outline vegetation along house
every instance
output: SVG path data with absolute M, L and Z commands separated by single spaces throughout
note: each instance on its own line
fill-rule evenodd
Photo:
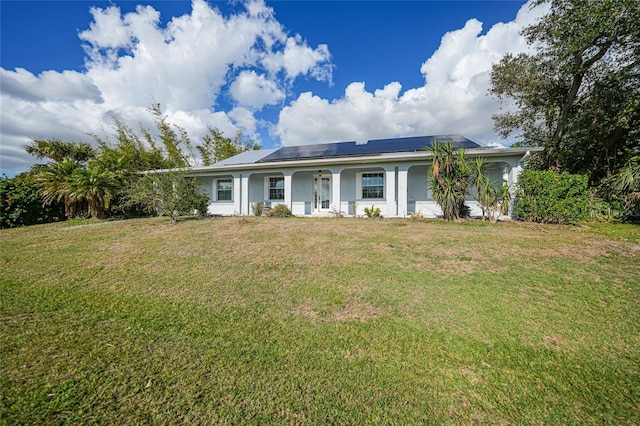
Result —
M 488 173 L 493 183 L 500 186 L 505 182 L 513 187 L 531 148 L 499 148 L 483 146 L 459 135 L 440 135 L 433 136 L 372 140 L 365 142 L 348 142 L 295 146 L 244 152 L 210 166 L 193 168 L 192 173 L 204 183 L 201 189 L 209 195 L 209 213 L 216 215 L 251 215 L 253 203 L 263 202 L 268 208 L 283 203 L 296 215 L 327 215 L 339 210 L 349 215 L 362 215 L 365 207 L 377 206 L 384 217 L 402 217 L 419 212 L 426 217 L 438 217 L 442 212 L 433 198 L 428 183 L 428 171 L 431 153 L 427 150 L 435 139 L 440 143 L 453 142 L 456 147 L 464 148 L 468 158 L 483 157 L 486 161 Z M 472 215 L 481 215 L 477 203 L 470 198 L 468 202 Z

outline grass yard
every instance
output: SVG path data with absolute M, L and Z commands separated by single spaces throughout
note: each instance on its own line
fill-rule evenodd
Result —
M 640 227 L 631 225 L 548 226 L 514 223 L 497 224 L 399 220 L 226 218 L 183 221 L 174 226 L 164 217 L 129 221 L 46 225 L 0 231 L 0 424 L 400 424 L 640 424 Z

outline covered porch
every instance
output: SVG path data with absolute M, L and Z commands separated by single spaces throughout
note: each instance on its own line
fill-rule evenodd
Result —
M 210 197 L 209 213 L 220 215 L 252 215 L 252 203 L 261 202 L 270 208 L 283 203 L 297 216 L 328 216 L 338 211 L 350 216 L 364 216 L 364 207 L 378 207 L 384 217 L 404 217 L 419 212 L 426 217 L 437 217 L 442 213 L 433 198 L 427 177 L 430 162 L 331 166 L 247 171 L 241 173 L 215 174 L 197 177 L 204 182 L 203 191 Z M 517 176 L 519 163 L 506 159 L 498 159 L 488 162 L 489 178 L 499 186 L 504 182 L 512 186 Z M 471 196 L 468 203 L 473 215 L 480 215 L 480 209 Z

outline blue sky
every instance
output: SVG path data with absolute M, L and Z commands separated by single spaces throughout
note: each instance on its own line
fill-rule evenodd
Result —
M 217 127 L 231 135 L 239 130 L 265 147 L 457 132 L 486 144 L 503 143 L 492 130 L 491 114 L 505 107 L 487 95 L 489 67 L 507 52 L 522 52 L 527 46 L 518 34 L 521 27 L 534 21 L 544 11 L 532 10 L 522 1 L 250 1 L 246 2 L 162 1 L 1 1 L 1 76 L 0 169 L 10 175 L 25 170 L 35 161 L 23 152 L 22 146 L 36 137 L 92 142 L 86 133 L 108 132 L 114 116 L 134 126 L 151 124 L 146 108 L 153 102 L 160 102 L 170 120 L 187 129 L 196 142 L 209 127 Z

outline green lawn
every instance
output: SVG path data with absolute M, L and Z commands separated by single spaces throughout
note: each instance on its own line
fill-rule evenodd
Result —
M 631 225 L 592 225 L 577 227 L 397 220 L 228 218 L 180 221 L 176 226 L 162 218 L 129 221 L 47 225 L 0 231 L 0 424 L 400 424 L 640 424 L 640 227 Z

